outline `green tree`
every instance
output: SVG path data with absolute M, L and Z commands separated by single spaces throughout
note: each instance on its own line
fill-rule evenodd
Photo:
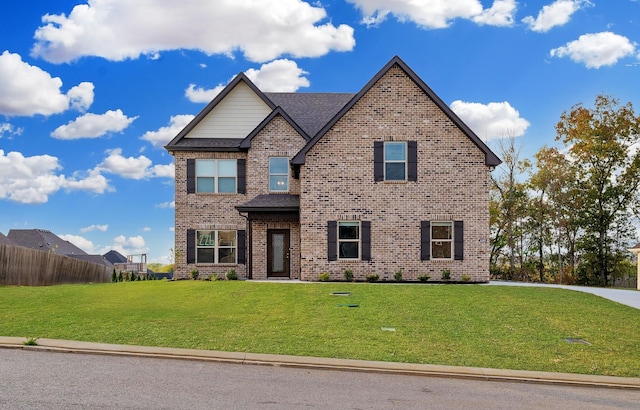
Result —
M 620 245 L 629 234 L 630 209 L 636 205 L 638 200 L 636 192 L 640 182 L 640 153 L 637 148 L 638 139 L 640 135 L 640 116 L 636 116 L 631 103 L 621 106 L 616 99 L 602 95 L 598 95 L 593 108 L 587 108 L 580 104 L 573 106 L 571 111 L 563 113 L 556 127 L 557 134 L 556 139 L 563 142 L 568 148 L 568 154 L 576 171 L 577 192 L 582 205 L 578 213 L 579 224 L 584 233 L 579 243 L 580 248 L 585 254 L 584 266 L 580 266 L 585 281 L 595 280 L 600 284 L 607 285 L 611 274 L 618 270 L 622 260 L 621 255 L 625 250 Z

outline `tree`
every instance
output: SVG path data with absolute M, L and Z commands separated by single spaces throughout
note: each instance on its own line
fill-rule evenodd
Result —
M 608 96 L 598 95 L 593 109 L 586 108 L 581 104 L 575 105 L 570 112 L 563 113 L 556 127 L 557 135 L 555 140 L 560 140 L 569 147 L 568 154 L 576 171 L 577 192 L 583 205 L 578 212 L 579 223 L 584 233 L 579 245 L 588 256 L 582 269 L 588 277 L 593 276 L 602 284 L 607 285 L 609 276 L 616 271 L 621 260 L 620 255 L 624 250 L 620 245 L 622 236 L 628 235 L 629 210 L 638 202 L 636 192 L 640 182 L 640 152 L 636 145 L 640 136 L 640 116 L 636 116 L 631 103 L 620 107 L 617 100 Z

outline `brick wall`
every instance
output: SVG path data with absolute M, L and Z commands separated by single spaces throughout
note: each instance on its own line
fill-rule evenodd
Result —
M 343 279 L 343 272 L 347 267 L 353 270 L 355 278 L 361 280 L 370 274 L 377 273 L 381 279 L 393 279 L 393 272 L 403 267 L 404 279 L 414 279 L 425 274 L 439 280 L 443 269 L 450 269 L 452 280 L 459 280 L 466 274 L 473 281 L 489 281 L 489 168 L 484 164 L 485 156 L 399 67 L 395 66 L 390 69 L 356 104 L 306 155 L 306 164 L 301 167 L 301 279 L 317 280 L 318 274 L 327 270 L 333 279 Z M 373 142 L 386 140 L 418 142 L 418 182 L 395 183 L 374 182 Z M 371 261 L 327 261 L 327 221 L 349 219 L 371 221 Z M 422 221 L 464 220 L 464 261 L 420 261 L 420 223 Z

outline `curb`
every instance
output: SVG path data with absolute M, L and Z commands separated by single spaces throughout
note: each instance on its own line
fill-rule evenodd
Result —
M 393 374 L 480 380 L 489 381 L 519 382 L 560 385 L 640 390 L 640 378 L 630 378 L 611 376 L 591 375 L 499 369 L 451 366 L 373 361 L 266 354 L 158 347 L 110 344 L 40 338 L 34 346 L 25 345 L 26 338 L 16 337 L 0 337 L 0 348 L 9 348 L 38 351 L 95 354 L 205 361 L 253 365 L 263 365 L 284 367 Z

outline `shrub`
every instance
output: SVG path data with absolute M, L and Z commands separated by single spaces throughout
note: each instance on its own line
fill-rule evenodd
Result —
M 366 281 L 369 282 L 377 282 L 379 279 L 379 275 L 377 274 L 374 274 L 366 276 Z
M 117 276 L 117 274 L 115 268 L 113 268 L 112 275 L 112 282 L 116 282 L 118 281 Z
M 226 272 L 225 276 L 227 280 L 237 280 L 238 278 L 237 274 L 235 270 L 236 269 L 230 269 Z
M 120 282 L 124 281 L 123 280 L 123 275 L 121 270 L 118 275 L 117 281 Z
M 396 282 L 398 282 L 402 281 L 403 274 L 403 270 L 401 267 L 399 270 L 394 273 L 394 278 Z
M 422 275 L 418 276 L 418 280 L 421 282 L 427 282 L 430 278 L 430 276 L 425 274 L 426 275 Z
M 318 276 L 319 281 L 323 282 L 327 282 L 330 280 L 330 276 L 328 272 L 323 272 Z
M 218 281 L 219 279 L 218 274 L 215 274 L 215 273 L 211 275 L 210 274 L 209 279 L 211 281 Z
M 444 269 L 442 272 L 441 280 L 450 280 L 450 277 L 451 273 L 449 269 Z
M 346 268 L 348 269 L 345 269 L 344 274 L 345 280 L 348 282 L 352 282 L 354 278 L 352 270 L 350 268 Z
M 193 269 L 190 273 L 191 279 L 196 280 L 198 279 L 199 275 L 199 271 L 197 269 Z
M 464 282 L 469 282 L 471 279 L 472 278 L 468 275 L 462 275 L 461 280 Z

